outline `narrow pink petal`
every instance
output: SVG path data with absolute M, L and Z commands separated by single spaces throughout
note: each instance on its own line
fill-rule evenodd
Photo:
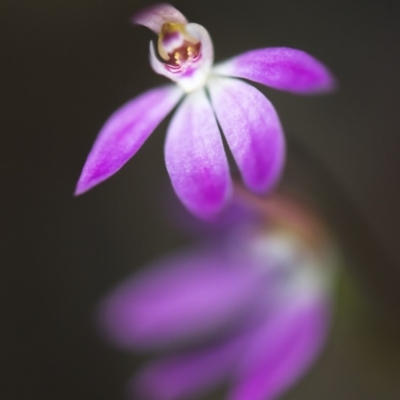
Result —
M 270 102 L 258 90 L 244 82 L 235 79 L 219 78 L 210 79 L 209 88 L 213 105 L 218 120 L 240 170 L 244 181 L 249 188 L 258 192 L 264 192 L 273 187 L 280 175 L 284 164 L 285 154 L 284 136 L 278 115 Z
M 229 172 L 229 168 L 218 126 L 210 104 L 203 89 L 193 93 L 189 94 L 174 116 L 168 129 L 165 147 L 166 166 L 176 193 L 183 203 L 191 212 L 199 217 L 208 218 L 215 216 L 222 208 L 232 193 L 232 186 Z
M 293 304 L 287 308 L 276 312 L 256 334 L 242 361 L 238 363 L 239 371 L 228 400 L 269 400 L 276 399 L 299 379 L 309 368 L 318 355 L 326 338 L 329 319 L 329 308 L 325 299 L 316 299 L 303 303 Z
M 131 18 L 133 23 L 145 26 L 153 31 L 158 34 L 161 30 L 162 25 L 167 22 L 171 22 L 183 24 L 187 24 L 187 20 L 179 11 L 169 4 L 161 3 L 162 4 L 153 5 L 139 11 Z
M 138 395 L 142 399 L 163 400 L 176 400 L 196 397 L 217 385 L 225 379 L 234 367 L 243 344 L 243 340 L 235 338 L 212 346 L 186 352 L 178 355 L 167 357 L 161 360 L 156 361 L 150 364 L 141 371 L 138 376 L 135 376 L 130 385 L 129 391 L 133 396 Z
M 163 260 L 152 267 L 148 267 L 140 274 L 135 276 L 115 290 L 102 304 L 99 315 L 102 329 L 108 338 L 120 347 L 134 347 L 139 350 L 152 349 L 189 341 L 204 335 L 208 336 L 247 317 L 249 310 L 257 304 L 264 294 L 266 282 L 260 276 L 259 269 L 252 268 L 251 260 L 239 260 L 236 255 L 230 257 L 222 251 L 215 252 L 203 250 Z
M 87 159 L 77 185 L 75 194 L 78 195 L 83 193 L 112 175 L 120 169 L 139 149 L 148 137 L 158 125 L 175 106 L 184 93 L 177 86 L 164 86 L 146 92 L 127 103 L 110 117 L 101 130 Z
M 335 82 L 334 78 L 327 68 L 319 61 L 310 55 L 300 50 L 288 48 L 271 48 L 259 49 L 246 52 L 216 66 L 213 71 L 217 74 L 248 79 L 277 89 L 302 94 L 308 94 L 332 91 L 335 87 Z

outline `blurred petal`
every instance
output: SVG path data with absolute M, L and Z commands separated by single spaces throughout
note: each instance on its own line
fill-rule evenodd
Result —
M 165 217 L 169 220 L 170 225 L 178 229 L 183 233 L 191 237 L 195 237 L 212 244 L 221 239 L 222 235 L 227 235 L 234 229 L 238 229 L 243 226 L 255 221 L 258 216 L 241 198 L 233 196 L 232 200 L 213 220 L 206 220 L 197 218 L 186 209 L 184 207 L 169 185 L 169 190 L 165 188 L 160 199 L 160 206 L 164 211 Z
M 303 94 L 307 94 L 332 91 L 335 87 L 335 80 L 327 68 L 320 62 L 310 55 L 300 50 L 281 47 L 283 48 L 271 48 L 259 49 L 246 52 L 216 66 L 213 71 L 217 74 L 231 76 L 248 79 L 280 90 Z
M 101 130 L 87 159 L 80 178 L 78 182 L 75 194 L 78 195 L 88 190 L 109 177 L 119 170 L 139 149 L 148 137 L 158 125 L 175 106 L 181 97 L 183 93 L 178 87 L 170 85 L 148 91 L 127 103 L 113 114 L 108 120 Z
M 171 66 L 158 58 L 152 42 L 150 42 L 150 63 L 152 68 L 155 72 L 168 78 L 178 83 L 185 91 L 190 92 L 204 85 L 208 77 L 213 61 L 213 45 L 207 30 L 199 24 L 191 23 L 185 27 L 188 34 L 200 41 L 201 45 L 200 51 L 201 55 L 192 62 L 183 62 L 180 68 L 171 68 Z
M 226 378 L 233 368 L 243 345 L 243 340 L 236 339 L 220 343 L 211 347 L 196 350 L 188 352 L 175 356 L 168 357 L 152 363 L 148 366 L 136 377 L 132 381 L 129 392 L 133 395 L 139 395 L 139 399 L 166 400 L 177 400 L 194 396 L 198 396 L 217 385 Z
M 291 306 L 276 312 L 255 335 L 243 359 L 238 363 L 239 369 L 233 385 L 229 400 L 267 400 L 276 399 L 299 379 L 311 365 L 318 355 L 325 340 L 327 332 L 329 317 L 329 307 L 325 300 L 320 299 L 312 301 L 302 302 L 294 301 Z
M 221 252 L 213 253 L 207 250 L 171 258 L 160 262 L 121 286 L 106 299 L 100 309 L 100 321 L 107 337 L 119 346 L 136 348 L 142 350 L 174 344 L 179 341 L 194 339 L 224 328 L 247 316 L 249 306 L 253 308 L 265 291 L 265 283 L 260 278 L 260 274 L 251 267 L 250 262 L 246 263 L 236 257 L 230 257 Z
M 264 192 L 270 189 L 276 182 L 280 175 L 284 163 L 285 153 L 284 137 L 279 118 L 272 104 L 258 90 L 244 82 L 235 79 L 215 78 L 209 82 L 209 88 L 214 109 L 230 148 L 241 172 L 244 181 L 249 188 L 258 192 Z
M 176 193 L 183 203 L 191 212 L 200 217 L 207 218 L 215 216 L 222 208 L 232 193 L 232 187 L 228 164 L 218 126 L 213 111 L 203 89 L 189 95 L 176 112 L 169 126 L 165 146 L 165 154 L 166 166 Z
M 153 5 L 141 10 L 135 14 L 132 18 L 133 23 L 142 25 L 152 30 L 156 33 L 159 33 L 163 24 L 169 22 L 184 24 L 188 24 L 186 18 L 176 9 L 172 6 L 168 4 L 163 3 L 161 4 Z

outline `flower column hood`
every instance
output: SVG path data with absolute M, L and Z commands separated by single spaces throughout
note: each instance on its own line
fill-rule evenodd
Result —
M 241 174 L 244 183 L 252 192 L 267 193 L 277 182 L 283 169 L 285 156 L 285 141 L 279 118 L 273 106 L 262 93 L 244 81 L 234 78 L 244 78 L 276 89 L 301 94 L 330 92 L 334 87 L 334 79 L 324 65 L 303 51 L 287 48 L 268 48 L 249 51 L 213 67 L 213 48 L 211 39 L 205 28 L 195 23 L 189 23 L 179 11 L 167 4 L 159 4 L 140 11 L 133 18 L 134 23 L 146 26 L 158 35 L 157 44 L 150 43 L 150 64 L 155 72 L 164 76 L 176 83 L 149 90 L 126 104 L 112 115 L 101 130 L 89 155 L 76 188 L 76 194 L 81 194 L 114 174 L 133 156 L 158 125 L 184 97 L 169 125 L 165 145 L 165 157 L 166 165 L 174 190 L 182 202 L 192 213 L 201 218 L 213 218 L 226 204 L 232 196 L 232 183 L 219 125 Z

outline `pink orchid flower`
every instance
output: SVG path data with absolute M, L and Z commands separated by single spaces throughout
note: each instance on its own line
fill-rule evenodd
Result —
M 76 188 L 76 195 L 81 194 L 114 174 L 134 155 L 158 125 L 184 97 L 169 125 L 165 145 L 165 156 L 166 166 L 175 192 L 186 207 L 198 217 L 209 218 L 217 214 L 232 196 L 232 184 L 228 162 L 218 124 L 221 128 L 246 186 L 254 192 L 265 193 L 275 185 L 281 173 L 285 157 L 285 142 L 279 118 L 272 104 L 256 89 L 238 78 L 243 78 L 277 89 L 300 94 L 331 92 L 335 85 L 333 77 L 324 65 L 303 51 L 281 47 L 260 49 L 248 51 L 213 67 L 213 45 L 207 29 L 195 23 L 189 23 L 179 11 L 167 4 L 159 4 L 143 10 L 133 16 L 133 22 L 148 27 L 158 35 L 157 50 L 150 42 L 150 63 L 155 72 L 164 76 L 177 83 L 152 89 L 131 100 L 112 115 L 101 130 L 89 155 Z
M 230 220 L 230 229 L 197 247 L 162 259 L 130 277 L 111 292 L 102 302 L 98 311 L 98 318 L 103 335 L 120 348 L 151 354 L 155 357 L 134 374 L 128 386 L 128 399 L 174 400 L 195 399 L 227 382 L 227 400 L 276 400 L 285 394 L 311 367 L 323 349 L 330 329 L 336 271 L 341 258 L 322 221 L 314 212 L 290 197 L 272 197 L 256 206 L 266 219 L 262 222 L 250 219 Z M 236 208 L 230 212 L 242 212 Z

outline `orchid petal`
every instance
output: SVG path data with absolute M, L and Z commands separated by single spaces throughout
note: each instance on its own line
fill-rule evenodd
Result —
M 180 89 L 175 86 L 168 85 L 148 91 L 137 97 L 126 104 L 112 115 L 104 125 L 99 134 L 88 157 L 78 182 L 75 194 L 79 195 L 111 176 L 121 168 L 139 149 L 148 137 L 158 125 L 175 106 L 181 97 L 183 93 Z
M 174 23 L 187 24 L 187 20 L 177 9 L 172 6 L 168 4 L 163 3 L 161 4 L 153 5 L 139 11 L 131 18 L 133 23 L 145 26 L 153 31 L 158 34 L 161 30 L 162 25 L 165 23 Z
M 264 294 L 265 283 L 260 277 L 260 273 L 251 267 L 250 262 L 245 263 L 240 261 L 236 257 L 229 257 L 221 251 L 211 252 L 207 250 L 176 256 L 158 263 L 128 281 L 107 297 L 100 309 L 100 322 L 107 336 L 116 344 L 123 347 L 134 347 L 140 350 L 161 347 L 213 333 L 248 316 L 248 309 L 253 308 Z
M 186 207 L 196 215 L 207 219 L 216 215 L 222 208 L 232 193 L 232 185 L 230 177 L 229 168 L 218 126 L 210 104 L 203 89 L 188 95 L 175 114 L 168 129 L 165 146 L 165 154 L 166 166 L 176 193 Z
M 270 189 L 277 181 L 284 165 L 285 151 L 284 137 L 279 118 L 272 104 L 258 90 L 244 82 L 235 79 L 213 78 L 209 84 L 209 88 L 214 109 L 218 120 L 243 177 L 244 181 L 249 188 L 258 192 L 264 192 Z
M 178 69 L 172 69 L 164 62 L 157 57 L 153 42 L 150 42 L 150 63 L 152 68 L 156 73 L 164 76 L 179 84 L 185 91 L 189 92 L 201 87 L 205 84 L 207 78 L 213 62 L 213 45 L 210 36 L 205 28 L 198 24 L 194 23 L 189 23 L 185 28 L 188 34 L 201 42 L 201 55 L 197 60 L 192 63 L 187 64 L 183 64 L 183 67 Z
M 319 61 L 310 55 L 300 50 L 281 47 L 275 48 L 268 48 L 249 51 L 239 55 L 218 65 L 214 69 L 214 73 L 218 75 L 224 75 L 248 79 L 276 89 L 302 94 L 307 94 L 332 91 L 335 86 L 335 81 L 332 75 L 326 67 Z
M 175 356 L 171 356 L 154 362 L 149 365 L 135 377 L 133 379 L 130 386 L 130 392 L 134 395 L 139 395 L 139 398 L 150 398 L 154 400 L 177 400 L 194 396 L 198 396 L 217 385 L 228 376 L 234 366 L 243 345 L 242 341 L 235 339 L 205 348 L 186 352 Z
M 314 298 L 314 301 L 302 302 L 295 301 L 295 303 L 281 310 L 277 309 L 275 315 L 268 319 L 262 328 L 257 332 L 239 365 L 237 376 L 228 400 L 269 400 L 277 398 L 303 375 L 318 355 L 326 338 L 329 318 L 329 309 L 326 299 Z

